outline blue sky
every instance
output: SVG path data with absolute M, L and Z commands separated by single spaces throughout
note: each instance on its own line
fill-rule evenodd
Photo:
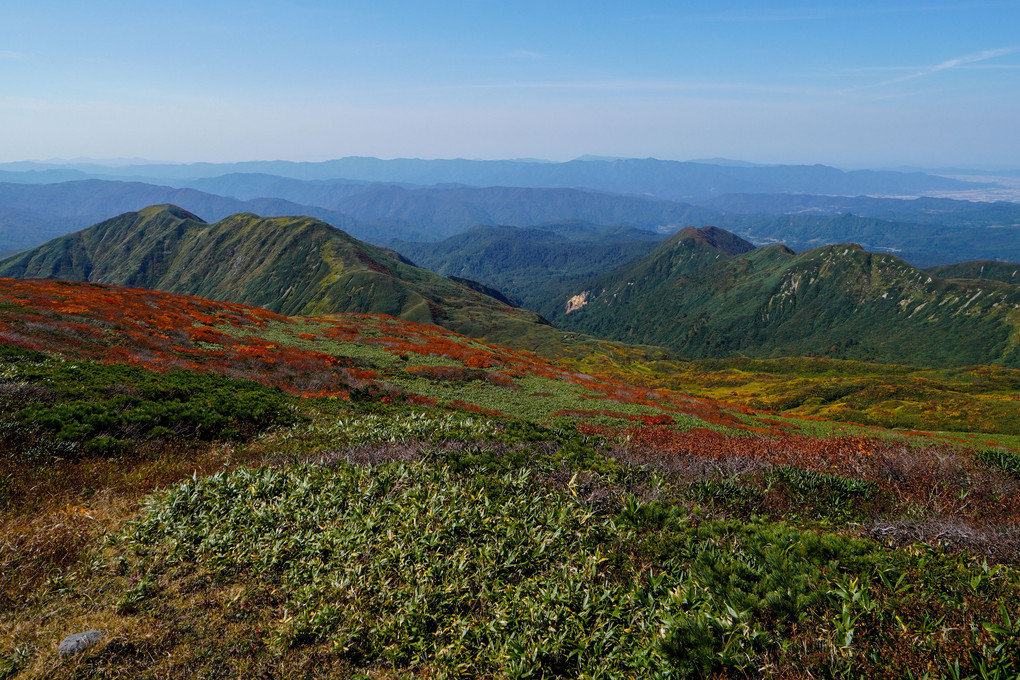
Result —
M 823 163 L 846 167 L 919 166 L 1020 167 L 1020 1 L 751 2 L 348 2 L 208 0 L 197 2 L 11 0 L 0 7 L 0 161 L 80 157 L 199 161 L 270 159 L 319 160 L 350 155 L 393 157 L 543 158 L 563 160 L 586 154 L 677 159 L 724 157 L 767 163 Z

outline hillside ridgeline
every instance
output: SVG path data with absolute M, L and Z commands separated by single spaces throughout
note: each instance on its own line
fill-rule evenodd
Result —
M 643 259 L 593 279 L 560 300 L 553 322 L 567 328 L 625 342 L 649 343 L 669 347 L 688 357 L 754 356 L 759 357 L 807 355 L 921 365 L 990 363 L 1020 367 L 1020 287 L 992 280 L 943 280 L 888 254 L 869 252 L 854 244 L 830 245 L 798 254 L 780 244 L 756 249 L 732 235 L 724 237 L 716 230 L 683 229 Z
M 0 263 L 0 276 L 88 281 L 193 295 L 262 307 L 274 312 L 291 315 L 317 315 L 342 312 L 381 313 L 416 322 L 436 324 L 475 337 L 523 339 L 553 333 L 537 314 L 514 307 L 472 288 L 412 265 L 395 253 L 359 241 L 321 221 L 306 217 L 263 218 L 250 213 L 234 215 L 211 224 L 176 206 L 156 206 L 126 213 L 74 234 L 66 235 Z

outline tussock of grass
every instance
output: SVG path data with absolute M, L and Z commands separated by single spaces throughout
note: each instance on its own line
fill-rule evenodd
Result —
M 1020 455 L 1014 452 L 997 449 L 985 449 L 978 452 L 978 457 L 983 461 L 989 465 L 1005 472 L 1016 478 L 1020 478 Z
M 227 643 L 200 639 L 183 623 L 161 638 L 176 673 L 202 674 L 214 663 L 233 669 L 273 668 L 283 659 L 317 659 L 322 673 L 391 672 L 444 677 L 692 677 L 773 673 L 792 667 L 896 678 L 925 654 L 973 672 L 991 644 L 1000 650 L 994 663 L 1001 673 L 1017 667 L 1020 650 L 1007 633 L 996 605 L 1017 600 L 1017 573 L 925 551 L 913 555 L 886 551 L 876 542 L 764 521 L 702 521 L 677 505 L 628 499 L 614 512 L 592 510 L 571 482 L 556 492 L 526 473 L 457 473 L 436 459 L 413 462 L 363 466 L 260 468 L 189 480 L 147 501 L 141 517 L 114 540 L 115 570 L 120 573 L 116 607 L 121 624 L 207 617 L 205 625 L 238 636 Z M 922 632 L 929 616 L 965 631 L 966 642 L 933 636 L 907 655 L 892 651 L 905 638 Z M 926 617 L 909 614 L 920 606 Z
M 779 675 L 791 667 L 869 677 L 899 677 L 928 659 L 959 665 L 965 678 L 995 649 L 998 673 L 1016 669 L 1020 653 L 998 608 L 1020 604 L 1019 572 L 930 549 L 891 550 L 876 540 L 798 527 L 751 514 L 736 496 L 754 486 L 722 483 L 718 509 L 706 514 L 684 487 L 631 461 L 606 458 L 621 446 L 524 423 L 392 408 L 299 425 L 294 432 L 320 430 L 285 456 L 322 451 L 321 465 L 242 469 L 214 474 L 215 455 L 183 482 L 146 500 L 140 518 L 120 530 L 131 510 L 126 502 L 101 525 L 118 538 L 102 549 L 97 528 L 87 532 L 73 555 L 47 567 L 47 581 L 31 589 L 37 603 L 18 606 L 27 622 L 2 634 L 9 662 L 17 649 L 27 677 L 202 676 L 334 677 L 338 675 L 469 677 L 671 677 L 756 674 Z M 832 504 L 837 512 L 876 492 L 867 482 L 780 466 L 750 467 L 791 503 Z M 50 651 L 69 626 L 110 630 L 110 639 L 72 664 L 58 665 Z M 253 443 L 248 454 L 265 456 L 282 440 L 280 434 Z M 188 474 L 183 462 L 147 488 Z M 933 621 L 963 632 L 947 638 L 934 634 Z M 60 621 L 33 618 L 57 606 Z M 139 487 L 145 460 L 134 474 L 125 487 Z

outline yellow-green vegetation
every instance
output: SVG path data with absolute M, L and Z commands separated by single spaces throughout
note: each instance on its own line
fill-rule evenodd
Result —
M 1020 640 L 1013 612 L 1020 601 L 1020 571 L 924 544 L 897 549 L 839 523 L 817 525 L 811 507 L 829 517 L 840 506 L 855 523 L 878 489 L 865 483 L 783 467 L 772 468 L 766 487 L 708 477 L 692 481 L 615 459 L 608 444 L 515 421 L 390 408 L 349 411 L 326 428 L 308 422 L 250 442 L 242 459 L 264 464 L 187 478 L 143 500 L 140 511 L 125 501 L 110 509 L 107 492 L 74 502 L 80 529 L 76 554 L 60 559 L 23 550 L 14 572 L 33 562 L 47 577 L 28 588 L 23 581 L 10 582 L 5 607 L 15 616 L 0 623 L 0 669 L 9 677 L 583 677 L 785 677 L 792 669 L 838 677 L 1013 677 L 1020 669 Z M 52 651 L 68 627 L 104 629 L 108 637 L 82 656 L 61 661 Z M 742 514 L 781 489 L 804 515 Z M 32 516 L 25 499 L 7 503 L 5 521 Z M 125 455 L 119 462 L 127 470 L 147 463 Z
M 601 365 L 603 373 L 623 379 L 722 401 L 745 405 L 759 411 L 770 411 L 797 419 L 814 417 L 834 422 L 910 431 L 941 432 L 958 437 L 967 433 L 1015 436 L 1020 434 L 1020 370 L 989 366 L 930 368 L 816 358 L 750 359 L 751 358 L 643 361 L 636 355 L 600 353 L 572 362 L 581 370 L 594 370 Z
M 1020 460 L 1015 451 L 980 440 L 948 444 L 903 432 L 880 439 L 879 430 L 753 411 L 647 385 L 679 378 L 680 363 L 659 363 L 634 371 L 646 384 L 606 374 L 625 371 L 646 349 L 604 346 L 606 361 L 584 370 L 389 316 L 345 315 L 295 319 L 235 305 L 90 284 L 6 281 L 0 325 L 0 678 L 274 677 L 285 678 L 707 678 L 712 677 L 1011 678 L 1020 673 Z M 719 364 L 718 390 L 751 367 L 795 380 L 831 380 L 830 370 L 861 379 L 908 379 L 913 369 L 800 360 Z M 940 379 L 1005 397 L 1015 376 L 1001 368 L 988 374 L 946 371 Z M 66 634 L 93 629 L 106 631 L 101 641 L 77 657 L 59 657 L 55 647 Z

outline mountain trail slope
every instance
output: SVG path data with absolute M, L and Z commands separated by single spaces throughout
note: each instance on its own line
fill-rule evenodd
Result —
M 363 243 L 321 221 L 306 217 L 263 218 L 251 213 L 233 215 L 211 224 L 176 206 L 163 205 L 124 214 L 84 230 L 51 241 L 0 263 L 0 276 L 90 281 L 194 295 L 256 306 L 287 315 L 317 315 L 340 312 L 382 313 L 416 322 L 437 324 L 469 336 L 501 339 L 553 332 L 536 313 L 513 307 L 472 288 L 410 264 L 394 252 Z

